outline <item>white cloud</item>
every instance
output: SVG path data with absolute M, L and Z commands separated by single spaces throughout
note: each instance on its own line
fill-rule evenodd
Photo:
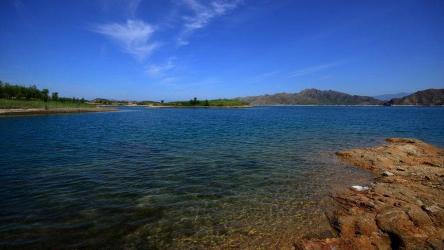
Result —
M 337 62 L 327 63 L 305 68 L 297 70 L 291 73 L 290 73 L 289 77 L 296 77 L 303 76 L 315 73 L 321 71 L 331 68 L 341 65 L 345 63 L 345 61 L 335 61 Z
M 166 72 L 167 72 L 174 68 L 175 66 L 174 62 L 175 58 L 169 58 L 165 64 L 151 64 L 147 67 L 147 71 L 148 75 L 154 78 L 155 77 L 164 77 Z
M 187 38 L 196 30 L 201 29 L 208 25 L 212 19 L 224 15 L 228 12 L 238 7 L 241 2 L 241 0 L 226 1 L 220 0 L 213 1 L 206 5 L 202 4 L 196 0 L 184 0 L 185 6 L 190 9 L 193 13 L 193 15 L 188 15 L 183 17 L 184 23 L 185 21 L 183 30 L 179 36 L 178 41 L 178 45 L 187 45 L 188 43 Z
M 141 60 L 147 57 L 152 51 L 158 47 L 157 43 L 151 41 L 151 38 L 155 30 L 153 26 L 141 20 L 128 19 L 126 23 L 111 23 L 98 25 L 92 30 L 96 32 L 104 35 L 120 44 L 126 52 Z

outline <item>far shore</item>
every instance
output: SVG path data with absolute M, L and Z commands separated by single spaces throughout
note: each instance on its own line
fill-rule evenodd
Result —
M 371 107 L 444 107 L 444 105 L 393 105 L 387 106 L 383 105 L 367 104 L 265 104 L 263 105 L 252 105 L 252 107 L 320 107 Z
M 42 108 L 20 109 L 0 109 L 0 117 L 5 116 L 12 116 L 31 115 L 35 115 L 56 114 L 73 113 L 94 112 L 104 112 L 117 111 L 117 109 L 111 108 L 98 108 L 92 107 L 90 108 L 60 108 L 46 109 Z
M 129 107 L 136 107 L 157 108 L 242 108 L 265 107 L 444 107 L 443 105 L 395 105 L 389 106 L 379 105 L 351 104 L 350 105 L 346 104 L 270 104 L 268 105 L 253 105 L 231 106 L 173 106 L 163 105 L 159 106 L 149 105 L 122 105 Z M 115 106 L 110 105 L 114 108 Z
M 143 107 L 152 108 L 250 108 L 255 106 L 246 105 L 238 106 L 199 106 L 195 105 L 191 106 L 170 106 L 166 105 L 158 106 L 151 105 L 153 106 L 146 105 Z

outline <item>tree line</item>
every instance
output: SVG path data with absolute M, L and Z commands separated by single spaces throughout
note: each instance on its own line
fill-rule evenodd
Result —
M 52 100 L 50 101 L 71 102 L 75 102 L 84 103 L 86 99 L 80 98 L 82 99 L 75 98 L 59 97 L 58 92 L 52 92 L 51 95 L 49 90 L 45 88 L 40 90 L 34 85 L 27 87 L 26 86 L 10 84 L 6 82 L 0 81 L 0 98 L 9 99 L 32 100 L 41 100 L 46 102 Z
M 209 106 L 209 101 L 207 100 L 203 101 L 199 100 L 195 97 L 189 101 L 189 104 L 193 106 L 199 105 L 208 106 Z

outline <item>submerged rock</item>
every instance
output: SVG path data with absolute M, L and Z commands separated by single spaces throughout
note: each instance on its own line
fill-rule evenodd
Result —
M 389 144 L 373 148 L 355 149 L 337 153 L 338 157 L 351 164 L 371 171 L 378 175 L 382 173 L 383 177 L 375 177 L 375 184 L 369 187 L 359 186 L 353 186 L 350 190 L 330 195 L 335 208 L 327 213 L 331 225 L 337 232 L 337 236 L 324 239 L 307 239 L 296 244 L 297 248 L 306 249 L 444 249 L 444 150 L 415 139 L 401 138 L 390 138 L 386 140 Z

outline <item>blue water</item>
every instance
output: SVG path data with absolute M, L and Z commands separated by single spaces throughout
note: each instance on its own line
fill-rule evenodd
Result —
M 330 190 L 369 181 L 370 175 L 363 171 L 337 162 L 333 153 L 338 150 L 379 144 L 387 137 L 415 137 L 439 146 L 444 146 L 444 108 L 392 107 L 256 107 L 244 109 L 163 109 L 129 108 L 117 112 L 15 117 L 0 117 L 0 247 L 33 248 L 85 247 L 92 248 L 204 248 L 222 246 L 276 246 L 282 238 L 290 238 L 311 231 L 325 230 L 327 226 L 319 204 Z

